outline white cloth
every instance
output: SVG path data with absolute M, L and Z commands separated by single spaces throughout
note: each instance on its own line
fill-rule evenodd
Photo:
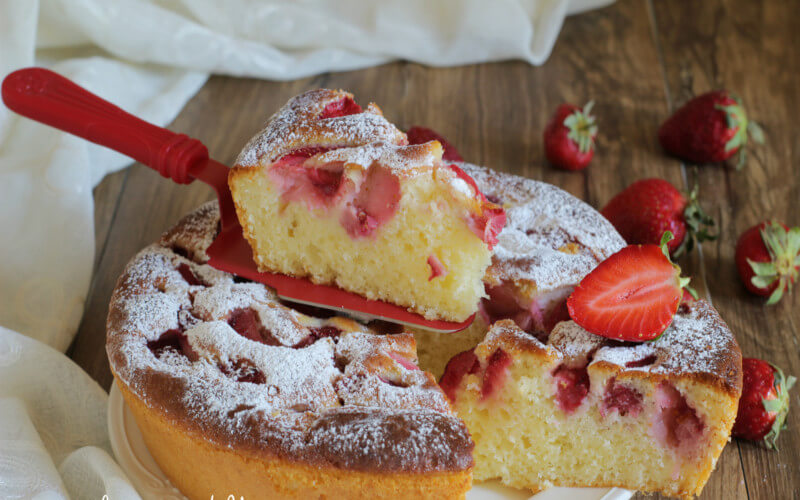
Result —
M 37 341 L 0 327 L 0 437 L 0 498 L 8 500 L 33 498 L 42 499 L 90 498 L 99 500 L 105 493 L 115 500 L 132 500 L 140 498 L 111 457 L 106 426 L 107 395 L 104 390 L 76 365 L 61 353 Z
M 566 14 L 609 3 L 614 0 L 370 0 L 225 0 L 1 0 L 0 5 L 0 75 L 34 64 L 47 66 L 136 115 L 162 126 L 170 122 L 212 72 L 284 80 L 325 72 L 360 68 L 398 59 L 443 66 L 516 58 L 538 65 L 546 60 Z M 0 325 L 39 340 L 63 352 L 71 342 L 82 315 L 93 263 L 94 241 L 92 188 L 108 173 L 126 166 L 130 159 L 17 116 L 0 105 Z M 99 498 L 106 492 L 115 500 L 137 497 L 110 456 L 105 425 L 106 394 L 65 357 L 34 341 L 0 327 L 0 498 Z

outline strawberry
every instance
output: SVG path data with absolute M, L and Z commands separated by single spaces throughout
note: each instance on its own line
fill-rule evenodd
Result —
M 765 221 L 745 231 L 740 237 L 736 246 L 735 259 L 739 274 L 746 288 L 752 293 L 763 296 L 769 296 L 768 305 L 776 304 L 786 291 L 790 291 L 800 272 L 800 227 L 795 227 L 790 230 L 785 225 L 772 221 Z
M 629 245 L 602 262 L 582 280 L 567 300 L 568 315 L 582 327 L 592 333 L 609 338 L 628 341 L 646 341 L 656 339 L 669 326 L 682 300 L 684 288 L 690 279 L 680 277 L 680 268 L 669 260 L 666 244 L 672 236 L 668 231 L 662 239 L 661 245 Z
M 431 141 L 436 140 L 441 144 L 444 151 L 443 158 L 446 161 L 459 162 L 463 162 L 463 158 L 459 153 L 445 138 L 435 131 L 429 128 L 417 126 L 412 126 L 406 133 L 410 145 L 423 144 Z
M 545 153 L 548 161 L 558 168 L 569 170 L 581 170 L 588 166 L 594 155 L 594 143 L 598 129 L 594 118 L 590 113 L 594 103 L 590 101 L 582 109 L 570 104 L 561 104 L 547 125 L 544 131 L 544 139 Z
M 697 186 L 687 197 L 666 180 L 655 178 L 638 180 L 612 198 L 600 212 L 606 217 L 629 244 L 658 244 L 663 234 L 667 231 L 673 232 L 674 239 L 669 242 L 668 249 L 673 257 L 677 257 L 686 252 L 691 251 L 695 243 L 714 239 L 718 236 L 710 232 L 710 226 L 714 226 L 714 220 L 703 212 L 697 200 Z
M 742 362 L 743 374 L 742 394 L 739 403 L 738 412 L 732 430 L 732 436 L 739 438 L 764 442 L 768 448 L 775 449 L 775 443 L 783 427 L 789 408 L 789 391 L 795 382 L 795 378 L 791 376 L 785 377 L 782 371 L 777 367 L 763 360 L 752 358 L 744 358 Z
M 739 98 L 725 90 L 709 92 L 693 98 L 679 109 L 661 125 L 658 133 L 659 141 L 664 150 L 670 154 L 686 161 L 696 163 L 722 162 L 740 151 L 737 169 L 745 164 L 745 147 L 749 134 L 757 143 L 763 143 L 763 132 L 755 122 L 749 121 Z

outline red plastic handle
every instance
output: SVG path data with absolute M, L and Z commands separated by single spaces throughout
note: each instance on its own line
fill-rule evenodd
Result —
M 4 79 L 2 85 L 2 98 L 7 107 L 19 114 L 110 148 L 133 158 L 157 171 L 163 176 L 182 184 L 188 184 L 194 180 L 188 171 L 192 166 L 209 158 L 207 148 L 199 141 L 182 134 L 175 133 L 142 120 L 128 113 L 54 72 L 41 68 L 33 67 L 14 71 Z

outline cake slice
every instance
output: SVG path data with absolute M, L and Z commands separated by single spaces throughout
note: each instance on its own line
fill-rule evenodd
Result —
M 742 380 L 741 354 L 732 334 L 711 305 L 700 301 L 684 303 L 665 334 L 653 342 L 637 344 L 617 342 L 589 333 L 572 321 L 560 322 L 544 344 L 508 319 L 493 324 L 484 340 L 473 349 L 455 356 L 448 364 L 440 383 L 468 428 L 475 442 L 475 481 L 498 478 L 507 485 L 539 491 L 550 486 L 583 487 L 618 487 L 684 498 L 699 495 L 727 441 L 736 415 Z
M 297 96 L 269 120 L 265 130 L 248 143 L 230 174 L 229 183 L 240 221 L 259 270 L 307 278 L 318 284 L 331 284 L 366 297 L 398 304 L 428 318 L 462 322 L 475 312 L 484 293 L 482 279 L 491 259 L 491 252 L 506 219 L 502 208 L 486 199 L 469 176 L 458 167 L 442 161 L 442 146 L 436 141 L 408 146 L 405 135 L 384 119 L 376 105 L 363 110 L 345 92 L 321 90 Z

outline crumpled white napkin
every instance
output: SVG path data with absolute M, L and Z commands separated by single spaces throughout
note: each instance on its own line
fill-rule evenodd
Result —
M 225 0 L 1 0 L 0 5 L 0 78 L 16 69 L 34 64 L 47 66 L 136 115 L 162 126 L 170 122 L 212 72 L 284 80 L 325 72 L 360 68 L 400 58 L 441 67 L 514 58 L 540 65 L 547 58 L 566 14 L 607 4 L 614 0 L 440 0 L 378 0 L 367 2 L 356 0 Z M 20 117 L 0 107 L 0 325 L 39 340 L 63 352 L 71 342 L 82 315 L 92 269 L 94 244 L 92 188 L 107 174 L 131 163 L 128 158 Z M 65 357 L 36 342 L 0 327 L 0 498 L 101 498 L 104 492 L 114 499 L 137 497 L 108 453 L 105 419 L 106 394 Z
M 0 499 L 49 499 L 84 498 L 101 499 L 105 493 L 115 500 L 134 500 L 140 498 L 111 457 L 106 426 L 107 395 L 104 390 L 81 369 L 61 353 L 37 341 L 0 327 L 0 437 Z

